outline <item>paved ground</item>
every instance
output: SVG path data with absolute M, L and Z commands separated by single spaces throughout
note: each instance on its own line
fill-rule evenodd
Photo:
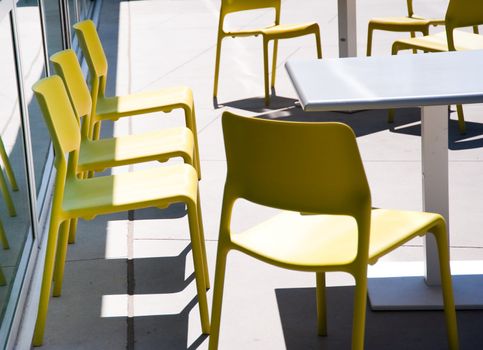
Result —
M 109 61 L 108 91 L 119 94 L 176 85 L 189 85 L 195 94 L 203 177 L 200 187 L 211 276 L 213 277 L 221 199 L 226 166 L 222 138 L 220 115 L 227 108 L 249 115 L 262 113 L 271 118 L 298 120 L 337 120 L 346 122 L 355 129 L 371 187 L 374 206 L 410 209 L 421 209 L 420 116 L 417 109 L 398 110 L 395 124 L 386 124 L 386 111 L 369 111 L 353 114 L 327 113 L 305 113 L 294 106 L 296 97 L 283 66 L 288 57 L 315 57 L 312 37 L 281 42 L 277 94 L 270 109 L 263 108 L 261 42 L 257 39 L 226 39 L 223 49 L 218 108 L 213 105 L 212 93 L 216 32 L 219 0 L 154 1 L 128 1 L 104 0 L 99 28 Z M 175 206 L 165 210 L 144 210 L 122 215 L 103 217 L 80 223 L 77 244 L 70 246 L 63 297 L 51 300 L 44 349 L 207 349 L 207 338 L 201 334 L 195 293 L 189 236 L 184 207 Z M 264 264 L 237 253 L 229 256 L 220 345 L 220 349 L 342 349 L 350 348 L 351 311 L 353 284 L 350 276 L 335 273 L 328 276 L 329 337 L 321 338 L 316 336 L 314 291 L 315 279 L 312 274 L 284 271 Z M 457 133 L 456 114 L 451 115 L 449 141 L 452 259 L 460 261 L 483 260 L 482 215 L 483 187 L 478 185 L 483 171 L 482 106 L 467 106 L 466 111 L 468 134 L 462 137 Z M 445 349 L 446 341 L 442 312 L 367 312 L 366 344 L 368 349 Z M 320 23 L 325 57 L 337 57 L 337 1 L 283 1 L 282 20 L 286 22 L 315 21 Z M 184 123 L 181 113 L 173 112 L 170 116 L 159 114 L 103 125 L 105 135 L 133 133 Z M 358 4 L 359 55 L 364 55 L 367 19 L 374 16 L 404 13 L 404 0 L 367 0 Z M 483 312 L 461 310 L 458 314 L 462 349 L 480 349 L 483 345 Z M 273 215 L 274 211 L 243 202 L 238 205 L 233 224 L 237 230 Z M 390 262 L 423 261 L 422 241 L 418 238 L 379 263 L 390 268 Z M 262 11 L 232 20 L 232 25 L 255 26 L 269 20 L 269 11 Z M 376 33 L 374 55 L 388 54 L 395 35 Z M 444 11 L 445 1 L 432 0 L 417 4 L 421 13 L 436 16 Z M 132 167 L 137 170 L 153 164 Z

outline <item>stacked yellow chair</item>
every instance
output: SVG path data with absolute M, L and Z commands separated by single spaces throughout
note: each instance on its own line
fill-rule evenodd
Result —
M 222 0 L 220 11 L 216 55 L 213 97 L 217 98 L 218 83 L 222 40 L 226 37 L 234 37 L 262 36 L 263 42 L 264 77 L 265 105 L 269 105 L 270 100 L 269 77 L 269 60 L 268 45 L 273 39 L 272 74 L 270 86 L 274 90 L 276 73 L 278 44 L 278 40 L 303 36 L 311 34 L 315 35 L 317 52 L 317 57 L 322 59 L 322 52 L 319 27 L 317 23 L 309 23 L 285 25 L 280 24 L 281 8 L 281 0 Z M 234 31 L 224 31 L 224 18 L 229 14 L 242 11 L 273 8 L 275 11 L 275 19 L 273 25 L 264 28 Z
M 483 35 L 477 34 L 477 26 L 483 23 L 483 2 L 479 0 L 450 0 L 445 17 L 446 30 L 435 34 L 409 39 L 401 39 L 394 42 L 392 48 L 392 53 L 397 54 L 399 50 L 411 49 L 422 50 L 426 52 L 441 52 L 461 50 L 474 50 L 483 49 Z M 458 116 L 458 122 L 460 133 L 465 133 L 465 124 L 462 106 L 458 104 L 457 108 Z M 455 30 L 457 28 L 462 28 L 465 27 L 473 27 L 473 33 L 467 31 Z
M 444 19 L 437 19 L 425 18 L 414 14 L 413 5 L 413 0 L 407 0 L 407 16 L 374 18 L 369 21 L 368 25 L 367 56 L 371 56 L 372 50 L 372 45 L 373 31 L 378 30 L 396 32 L 410 32 L 411 37 L 415 37 L 415 33 L 419 32 L 424 35 L 428 35 L 430 26 L 444 25 Z
M 4 165 L 7 176 L 13 191 L 18 191 L 18 186 L 4 145 L 2 138 L 0 136 L 0 157 Z M 0 190 L 2 193 L 10 216 L 16 216 L 16 211 L 14 203 L 9 191 L 5 177 L 1 169 L 0 170 Z
M 201 322 L 203 334 L 209 332 L 209 321 L 206 291 L 208 284 L 204 243 L 202 238 L 200 208 L 198 185 L 198 173 L 190 164 L 181 164 L 110 176 L 104 176 L 85 179 L 78 179 L 78 162 L 81 144 L 81 132 L 73 107 L 61 78 L 56 76 L 43 79 L 35 84 L 33 89 L 52 138 L 55 151 L 55 166 L 57 170 L 55 182 L 48 239 L 37 321 L 33 340 L 33 344 L 37 346 L 42 343 L 55 267 L 55 284 L 62 283 L 62 279 L 68 240 L 69 221 L 74 218 L 91 219 L 99 215 L 151 207 L 165 208 L 173 203 L 182 202 L 186 203 L 191 238 Z
M 133 135 L 95 140 L 90 140 L 87 126 L 90 125 L 90 115 L 92 103 L 89 90 L 83 76 L 82 71 L 74 51 L 69 49 L 54 54 L 51 58 L 55 71 L 62 78 L 68 92 L 78 122 L 82 125 L 80 149 L 77 170 L 78 176 L 85 176 L 88 172 L 101 171 L 107 168 L 150 161 L 164 162 L 174 157 L 181 157 L 188 164 L 195 166 L 194 159 L 195 150 L 193 133 L 186 127 L 171 128 Z M 73 219 L 70 224 L 70 237 L 75 236 L 77 220 Z M 55 284 L 54 297 L 61 294 L 61 282 Z M 200 236 L 204 239 L 203 229 L 200 225 Z
M 94 22 L 90 20 L 86 20 L 73 25 L 81 48 L 88 65 L 91 82 L 91 90 L 92 106 L 90 131 L 94 139 L 99 139 L 101 120 L 117 120 L 124 117 L 156 112 L 170 112 L 175 109 L 183 109 L 185 114 L 185 124 L 193 133 L 195 149 L 194 157 L 195 167 L 201 177 L 198 149 L 197 130 L 193 96 L 191 89 L 183 86 L 145 92 L 136 93 L 124 96 L 105 96 L 108 70 L 108 63 L 99 37 Z
M 310 123 L 277 121 L 248 118 L 225 112 L 222 118 L 227 164 L 227 174 L 223 199 L 213 294 L 212 320 L 209 350 L 218 348 L 225 271 L 229 250 L 237 250 L 265 262 L 287 269 L 316 272 L 318 335 L 326 335 L 325 272 L 343 271 L 351 274 L 356 279 L 352 335 L 352 349 L 363 349 L 364 341 L 367 292 L 367 265 L 376 263 L 379 258 L 417 236 L 432 232 L 436 238 L 439 256 L 446 323 L 450 348 L 458 349 L 458 337 L 449 261 L 449 251 L 445 221 L 440 215 L 431 213 L 378 209 L 372 209 L 370 191 L 353 131 L 346 125 L 338 123 Z M 232 232 L 231 225 L 232 210 L 237 199 L 244 199 L 254 203 L 283 210 L 280 214 L 243 232 Z

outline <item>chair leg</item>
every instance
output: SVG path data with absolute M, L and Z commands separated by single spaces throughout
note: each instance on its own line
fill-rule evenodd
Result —
M 195 203 L 187 203 L 188 211 L 188 217 L 192 247 L 193 260 L 194 260 L 195 277 L 198 299 L 200 315 L 202 330 L 203 334 L 209 334 L 210 330 L 210 326 L 209 315 L 205 282 L 205 276 L 202 245 L 199 228 L 199 220 L 197 211 L 197 207 Z
M 466 132 L 466 130 L 464 116 L 462 105 L 458 105 L 455 107 L 457 107 L 458 125 L 460 134 L 465 134 Z
M 197 206 L 197 212 L 199 232 L 201 244 L 204 275 L 204 282 L 206 290 L 210 289 L 209 271 L 208 266 L 206 247 L 205 240 L 203 224 L 202 215 L 199 192 L 198 191 Z
M 410 36 L 411 38 L 415 38 L 416 36 L 415 32 L 410 32 Z M 417 54 L 417 49 L 413 48 L 412 50 L 413 54 Z
M 4 164 L 6 173 L 11 185 L 13 191 L 18 191 L 18 185 L 14 175 L 14 173 L 10 162 L 4 146 L 3 140 L 0 137 L 0 157 L 1 157 Z
M 318 336 L 327 336 L 327 322 L 326 299 L 326 289 L 325 272 L 316 272 L 316 298 L 317 306 Z
M 437 243 L 439 258 L 441 280 L 444 304 L 444 309 L 448 334 L 449 348 L 455 350 L 459 348 L 458 332 L 452 285 L 450 267 L 449 249 L 446 228 L 444 222 L 443 222 L 433 230 Z
M 395 110 L 393 109 L 389 109 L 388 111 L 387 122 L 390 123 L 394 123 Z
M 201 180 L 201 169 L 199 151 L 198 140 L 198 136 L 196 122 L 196 118 L 194 104 L 194 100 L 191 95 L 191 105 L 185 104 L 182 107 L 185 114 L 185 123 L 188 129 L 192 130 L 194 141 L 194 153 L 193 166 L 196 170 L 198 174 L 198 180 Z
M 71 221 L 69 229 L 69 234 L 68 243 L 71 244 L 75 243 L 76 239 L 77 228 L 78 220 L 76 217 L 75 219 L 71 219 Z
M 57 297 L 61 295 L 65 265 L 67 253 L 67 249 L 69 233 L 69 228 L 71 220 L 66 220 L 61 224 L 58 240 L 56 257 L 53 280 L 54 280 L 53 296 Z
M 316 32 L 315 30 L 316 45 L 317 53 L 317 58 L 320 59 L 322 58 L 322 51 L 321 38 L 319 29 L 318 28 Z
M 57 245 L 59 228 L 61 223 L 54 215 L 52 215 L 50 225 L 46 253 L 43 276 L 37 317 L 33 339 L 33 346 L 38 346 L 42 345 L 47 315 L 54 268 Z
M 3 272 L 3 270 L 0 266 L 0 286 L 5 286 L 7 284 L 5 276 Z
M 278 48 L 278 39 L 274 39 L 273 42 L 273 49 L 272 66 L 271 85 L 270 84 L 271 89 L 275 89 L 276 71 L 277 62 Z
M 17 215 L 15 207 L 11 196 L 7 185 L 5 177 L 2 170 L 0 168 L 0 190 L 2 193 L 10 216 L 13 217 Z
M 362 270 L 364 271 L 359 271 L 359 275 L 355 276 L 356 283 L 354 299 L 354 314 L 353 318 L 352 341 L 352 350 L 360 350 L 364 349 L 365 322 L 366 314 L 367 292 L 367 268 Z
M 211 326 L 211 332 L 209 342 L 209 350 L 217 350 L 218 348 L 220 326 L 222 306 L 225 273 L 226 269 L 226 263 L 228 251 L 223 245 L 223 244 L 220 240 L 218 244 L 217 254 L 215 276 L 213 292 L 212 317 L 211 318 L 212 325 Z
M 366 56 L 371 56 L 372 52 L 372 44 L 373 32 L 373 28 L 371 25 L 371 23 L 369 23 L 368 28 L 367 49 L 366 52 Z
M 2 246 L 4 250 L 8 250 L 10 247 L 9 248 L 9 243 L 6 234 L 5 229 L 4 229 L 2 221 L 0 219 L 0 239 Z
M 222 40 L 223 38 L 218 35 L 216 52 L 215 65 L 214 83 L 213 96 L 215 98 L 217 97 L 218 83 L 219 76 L 220 62 L 221 48 L 222 44 Z
M 268 59 L 269 61 L 268 52 L 268 47 L 269 41 L 264 38 L 263 43 L 263 51 L 264 71 L 264 85 L 265 97 L 264 102 L 265 100 L 265 106 L 269 106 L 270 101 L 269 88 L 269 66 Z

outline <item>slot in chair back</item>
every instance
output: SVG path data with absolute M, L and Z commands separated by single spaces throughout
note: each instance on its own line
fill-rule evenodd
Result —
M 223 125 L 228 172 L 226 188 L 233 198 L 241 197 L 256 203 L 281 209 L 304 212 L 349 215 L 354 216 L 358 222 L 364 214 L 369 216 L 371 206 L 370 191 L 353 132 L 347 125 L 336 123 L 317 123 L 283 122 L 277 123 L 267 120 L 259 119 L 248 122 L 243 118 L 225 111 L 223 118 Z M 336 140 L 338 149 L 332 148 Z
M 448 43 L 448 49 L 451 51 L 456 51 L 453 32 L 457 28 L 468 27 L 473 26 L 474 28 L 483 23 L 483 2 L 479 0 L 450 0 L 447 10 L 445 18 L 447 39 Z M 477 31 L 473 32 L 477 34 Z

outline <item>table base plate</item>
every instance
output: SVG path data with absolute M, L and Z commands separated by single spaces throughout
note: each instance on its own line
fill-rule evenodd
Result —
M 414 277 L 398 277 L 376 278 L 369 278 L 368 285 L 368 292 L 371 310 L 438 310 L 442 309 L 442 294 L 440 286 L 428 286 L 422 276 Z M 483 275 L 453 275 L 452 278 L 456 309 L 483 309 Z

